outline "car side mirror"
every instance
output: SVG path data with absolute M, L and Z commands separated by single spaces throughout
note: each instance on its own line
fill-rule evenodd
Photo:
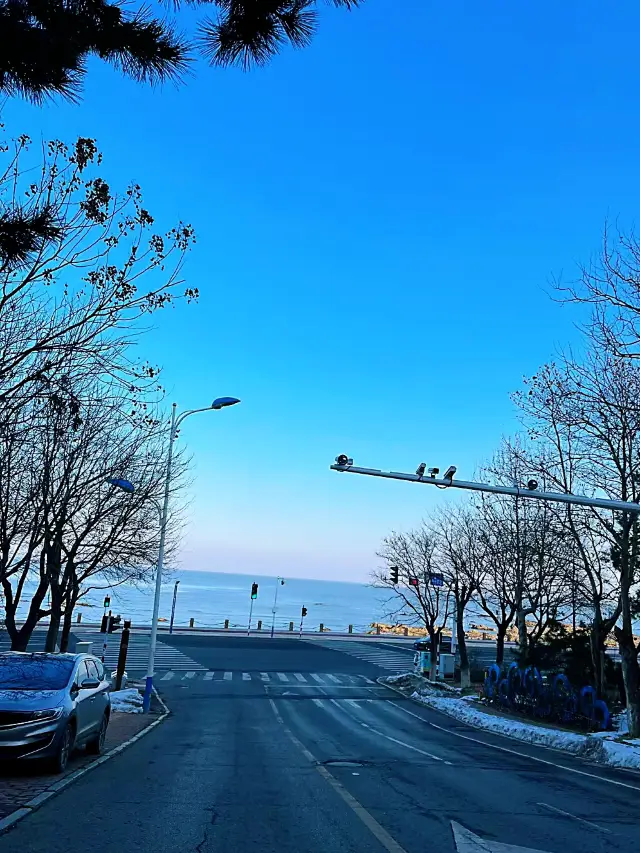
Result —
M 99 687 L 101 682 L 98 680 L 89 678 L 82 681 L 80 687 L 82 689 L 95 689 Z

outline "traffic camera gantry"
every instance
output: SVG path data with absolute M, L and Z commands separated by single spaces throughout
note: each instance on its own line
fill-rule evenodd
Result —
M 434 485 L 440 488 L 455 488 L 570 504 L 625 512 L 640 513 L 640 504 L 631 502 L 563 493 L 539 491 L 536 479 L 528 479 L 526 487 L 515 486 L 506 486 L 458 480 L 454 479 L 457 470 L 455 466 L 450 466 L 442 477 L 438 476 L 440 472 L 439 468 L 427 468 L 426 463 L 421 463 L 414 474 L 398 472 L 386 472 L 379 469 L 362 468 L 354 466 L 353 459 L 341 453 L 330 467 L 334 471 Z

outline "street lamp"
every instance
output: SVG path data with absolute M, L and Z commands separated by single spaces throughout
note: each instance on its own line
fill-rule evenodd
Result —
M 186 418 L 196 413 L 214 410 L 219 410 L 240 403 L 239 399 L 232 397 L 221 397 L 215 399 L 210 407 L 186 411 L 177 417 L 177 408 L 175 402 L 172 407 L 170 435 L 165 482 L 164 497 L 161 516 L 160 539 L 158 557 L 151 633 L 147 671 L 143 701 L 143 709 L 145 713 L 149 711 L 153 686 L 153 679 L 157 638 L 157 631 L 162 578 L 170 486 L 173 449 L 173 445 L 179 427 Z

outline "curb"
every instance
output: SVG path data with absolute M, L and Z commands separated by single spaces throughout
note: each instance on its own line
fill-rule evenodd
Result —
M 170 715 L 170 710 L 158 694 L 154 686 L 154 694 L 163 710 L 163 714 L 128 740 L 117 746 L 93 762 L 61 779 L 4 818 L 0 820 L 0 835 L 14 826 L 24 818 L 30 815 L 44 804 L 95 768 L 105 763 L 122 752 L 162 723 Z
M 384 675 L 375 680 L 381 686 L 386 687 L 421 707 L 426 708 L 433 712 L 442 714 L 457 722 L 461 723 L 478 732 L 506 739 L 514 743 L 532 747 L 540 747 L 557 753 L 564 756 L 569 756 L 579 759 L 592 766 L 602 769 L 616 770 L 636 775 L 640 774 L 638 769 L 597 759 L 588 754 L 584 754 L 550 744 L 532 742 L 515 737 L 507 733 L 495 731 L 462 719 L 451 712 L 441 708 L 437 708 L 408 696 L 400 689 L 381 680 Z M 585 745 L 589 743 L 589 735 L 582 735 Z M 600 741 L 596 737 L 591 740 L 596 744 Z

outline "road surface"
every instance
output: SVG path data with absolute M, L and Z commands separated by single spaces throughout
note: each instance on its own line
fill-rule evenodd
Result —
M 167 721 L 127 751 L 92 772 L 0 838 L 1 853 L 66 853 L 80 844 L 96 853 L 125 849 L 149 853 L 219 853 L 225 851 L 272 853 L 482 853 L 523 853 L 523 849 L 560 853 L 636 853 L 640 834 L 640 774 L 602 770 L 583 761 L 480 732 L 402 698 L 374 683 L 382 668 L 339 650 L 305 642 L 198 638 L 180 650 L 201 665 L 199 670 L 176 671 L 157 683 L 173 713 Z

